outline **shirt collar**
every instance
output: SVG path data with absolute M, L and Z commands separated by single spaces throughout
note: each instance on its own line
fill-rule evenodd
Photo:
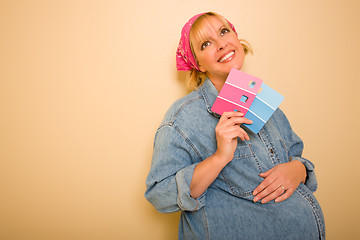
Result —
M 208 112 L 214 116 L 220 118 L 220 115 L 210 110 L 215 101 L 219 93 L 209 78 L 206 78 L 203 84 L 200 88 L 201 92 L 205 102 Z

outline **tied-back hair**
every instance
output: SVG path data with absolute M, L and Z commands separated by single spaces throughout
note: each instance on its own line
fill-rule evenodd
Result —
M 207 21 L 207 20 L 210 16 L 214 16 L 215 17 L 226 25 L 230 30 L 231 31 L 233 31 L 226 19 L 220 15 L 216 13 L 212 12 L 209 12 L 202 15 L 192 24 L 190 32 L 190 35 L 192 35 L 197 39 L 206 39 L 207 37 L 207 33 L 202 26 L 202 23 Z M 198 88 L 198 87 L 202 85 L 206 78 L 206 73 L 199 71 L 195 69 L 192 69 L 188 77 L 187 82 L 187 87 L 189 91 L 191 91 Z M 249 42 L 243 39 L 239 39 L 239 40 L 243 47 L 246 56 L 249 52 L 253 55 L 253 51 L 251 46 Z M 192 53 L 198 65 L 198 61 L 195 54 L 192 43 L 190 41 L 190 45 Z

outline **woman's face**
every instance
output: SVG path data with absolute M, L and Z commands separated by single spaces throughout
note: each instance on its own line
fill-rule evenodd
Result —
M 244 59 L 245 53 L 242 45 L 236 34 L 225 24 L 217 18 L 213 16 L 211 16 L 201 23 L 207 34 L 206 39 L 197 39 L 190 36 L 190 40 L 192 44 L 199 67 L 200 71 L 205 72 L 210 79 L 214 82 L 224 83 L 231 69 L 232 68 L 241 69 Z

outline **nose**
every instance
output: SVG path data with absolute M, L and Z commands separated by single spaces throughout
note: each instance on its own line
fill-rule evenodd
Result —
M 220 51 L 224 49 L 227 45 L 226 41 L 224 39 L 220 38 L 217 40 L 217 47 L 218 51 Z

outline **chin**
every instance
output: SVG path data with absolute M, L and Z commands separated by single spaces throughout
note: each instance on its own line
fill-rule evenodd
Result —
M 238 70 L 241 70 L 242 66 L 242 64 L 237 64 L 232 66 L 231 66 L 229 70 L 230 72 L 231 68 L 234 68 Z
M 231 65 L 230 69 L 229 70 L 232 68 L 234 68 L 238 70 L 241 70 L 243 63 L 243 61 L 238 61 L 240 60 L 236 61 L 232 64 Z

